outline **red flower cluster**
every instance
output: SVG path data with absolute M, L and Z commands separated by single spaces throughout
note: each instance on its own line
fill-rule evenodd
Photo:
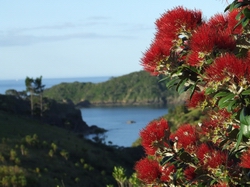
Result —
M 249 77 L 250 69 L 250 65 L 249 67 L 250 62 L 246 58 L 244 62 L 243 59 L 238 59 L 235 55 L 227 53 L 223 56 L 216 59 L 212 65 L 206 69 L 207 81 L 211 84 L 217 83 L 218 82 L 222 83 L 227 82 L 238 84 L 242 81 L 240 80 L 246 80 L 243 78 L 245 78 L 249 79 L 246 81 L 250 81 Z
M 162 167 L 162 168 L 160 180 L 165 182 L 169 182 L 171 180 L 172 176 L 172 175 L 176 170 L 175 166 L 171 164 L 167 164 Z
M 204 91 L 199 92 L 198 91 L 194 92 L 194 93 L 191 99 L 187 102 L 187 106 L 191 108 L 195 108 L 201 105 L 206 99 L 206 97 Z
M 225 138 L 229 136 L 230 129 L 232 130 L 239 127 L 238 125 L 233 122 L 233 114 L 225 109 L 220 109 L 222 110 L 215 111 L 211 111 L 207 112 L 207 117 L 202 122 L 201 128 L 203 133 L 204 133 L 205 137 L 212 137 L 214 138 L 209 140 L 212 141 L 213 141 L 214 144 L 219 145 Z
M 136 170 L 138 174 L 138 178 L 143 181 L 150 184 L 151 183 L 155 182 L 160 178 L 161 174 L 161 167 L 160 167 L 158 162 L 154 160 L 151 160 L 147 158 L 144 158 L 137 162 L 135 166 L 135 170 Z
M 195 28 L 202 24 L 202 16 L 200 11 L 194 11 L 185 9 L 182 7 L 178 7 L 174 9 L 167 11 L 161 18 L 156 21 L 157 31 L 155 39 L 150 47 L 146 52 L 141 60 L 145 70 L 149 72 L 154 75 L 158 75 L 161 72 L 168 70 L 168 66 L 166 61 L 173 60 L 170 56 L 173 50 L 180 51 L 186 48 L 187 43 L 183 41 L 183 38 L 187 38 Z M 175 53 L 180 56 L 180 52 Z
M 191 181 L 195 179 L 196 176 L 195 171 L 196 169 L 193 167 L 189 166 L 184 170 L 184 174 L 187 180 Z
M 219 167 L 227 161 L 227 157 L 225 153 L 210 147 L 206 144 L 202 143 L 198 148 L 196 153 L 199 160 L 201 164 L 204 168 L 215 168 Z
M 185 125 L 180 126 L 174 134 L 173 132 L 170 136 L 170 139 L 177 143 L 177 146 L 175 146 L 179 149 L 183 148 L 187 150 L 190 149 L 192 149 L 195 145 L 198 138 L 197 134 L 196 133 L 195 126 L 193 126 L 189 124 L 185 124 Z
M 146 183 L 150 184 L 152 183 L 156 184 L 159 182 L 160 184 L 160 181 L 169 182 L 172 177 L 173 177 L 172 175 L 176 170 L 174 165 L 169 164 L 162 167 L 163 166 L 160 166 L 158 162 L 154 160 L 151 160 L 147 158 L 143 158 L 136 163 L 135 168 L 138 174 L 138 178 Z
M 250 169 L 250 149 L 249 149 L 242 154 L 240 159 L 241 159 L 240 165 L 241 167 Z
M 149 123 L 140 133 L 141 139 L 142 137 L 142 141 L 141 143 L 142 145 L 145 149 L 146 153 L 150 155 L 154 155 L 159 146 L 166 146 L 163 141 L 165 137 L 165 136 L 169 130 L 169 127 L 167 121 L 164 119 L 160 119 L 162 120 L 155 120 Z

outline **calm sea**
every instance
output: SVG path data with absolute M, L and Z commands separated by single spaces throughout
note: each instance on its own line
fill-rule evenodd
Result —
M 166 108 L 152 107 L 133 107 L 94 107 L 81 109 L 82 117 L 85 122 L 89 125 L 95 125 L 103 128 L 109 131 L 104 134 L 104 142 L 109 145 L 112 141 L 112 145 L 122 146 L 127 147 L 131 146 L 133 142 L 139 138 L 139 133 L 150 121 L 168 113 Z M 85 77 L 81 78 L 63 78 L 47 79 L 43 79 L 43 84 L 45 84 L 45 88 L 49 88 L 60 83 L 65 82 L 69 83 L 77 81 L 80 82 L 88 82 L 97 83 L 104 82 L 110 79 L 110 77 Z M 5 94 L 5 91 L 9 89 L 14 89 L 18 91 L 22 91 L 25 90 L 25 80 L 0 80 L 0 94 Z M 129 125 L 128 121 L 132 121 L 136 122 Z M 93 137 L 89 137 L 90 139 Z
M 101 136 L 100 138 L 104 138 L 104 142 L 107 144 L 112 141 L 112 145 L 116 145 L 120 146 L 129 147 L 139 138 L 139 132 L 151 121 L 164 115 L 168 112 L 167 108 L 157 107 L 149 107 L 129 106 L 127 107 L 99 107 L 87 108 L 81 109 L 82 117 L 85 122 L 89 125 L 95 125 L 104 129 L 108 130 L 104 135 L 104 137 Z M 130 121 L 134 121 L 136 123 L 127 123 Z M 93 139 L 93 136 L 88 137 Z

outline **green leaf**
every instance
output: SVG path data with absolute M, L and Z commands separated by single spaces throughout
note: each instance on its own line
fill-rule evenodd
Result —
M 250 129 L 246 127 L 249 127 L 250 125 L 250 117 L 249 115 L 245 116 L 244 114 L 245 108 L 243 108 L 240 113 L 240 130 L 238 134 L 236 146 L 236 148 L 237 150 L 241 142 L 243 137 L 243 133 L 247 135 L 248 137 L 249 133 L 248 135 L 248 129 L 250 132 Z
M 205 90 L 205 94 L 208 95 L 214 92 L 215 90 L 212 88 L 208 88 Z
M 231 92 L 227 92 L 221 91 L 223 92 L 219 92 L 213 97 L 217 97 L 215 98 L 219 97 L 223 97 L 229 94 Z
M 190 88 L 191 90 L 190 99 L 191 99 L 195 91 L 195 90 L 197 83 L 197 81 L 194 85 L 190 86 L 189 90 Z
M 227 110 L 228 112 L 232 111 L 233 107 L 236 103 L 238 101 L 234 100 L 233 101 L 229 101 L 228 103 Z
M 214 184 L 216 184 L 214 183 L 218 181 L 215 179 L 214 179 L 210 181 L 210 186 L 212 186 Z
M 238 25 L 242 24 L 243 25 L 244 24 L 245 25 L 248 18 L 245 17 L 243 18 L 235 25 L 233 29 L 235 29 Z M 248 23 L 248 22 L 247 21 L 247 23 Z
M 228 100 L 229 102 L 231 100 L 236 96 L 232 93 L 229 93 L 227 96 L 223 97 L 219 100 L 218 105 L 220 108 L 224 108 L 228 106 L 229 104 Z
M 193 72 L 198 74 L 199 72 L 199 71 L 196 67 L 190 66 L 185 66 L 185 68 Z
M 159 80 L 159 82 L 162 82 L 166 80 L 171 79 L 167 76 Z
M 166 87 L 169 88 L 170 88 L 177 85 L 177 83 L 179 80 L 179 78 L 177 77 L 173 77 L 175 78 L 171 78 L 173 79 L 171 80 L 166 83 Z
M 192 157 L 189 153 L 185 152 L 183 152 L 182 154 L 181 152 L 180 158 L 181 160 L 188 163 L 192 162 Z
M 246 6 L 248 4 L 244 2 L 238 2 L 234 4 L 234 8 L 238 8 L 244 6 Z
M 240 12 L 236 15 L 235 19 L 237 20 L 240 20 L 241 19 L 242 11 L 239 11 Z
M 244 114 L 245 110 L 245 108 L 243 108 L 240 114 L 240 124 L 248 126 L 250 126 L 250 115 L 246 115 Z
M 168 157 L 164 157 L 162 161 L 161 162 L 162 167 L 163 166 L 168 163 L 171 162 L 174 157 L 175 156 L 172 156 Z
M 246 90 L 245 90 L 241 92 L 241 95 L 250 95 L 250 89 Z
M 242 26 L 245 27 L 247 26 L 249 22 L 249 18 L 247 16 L 245 20 L 244 18 L 242 21 Z M 250 16 L 250 15 L 249 14 L 249 16 Z
M 240 127 L 240 130 L 237 137 L 237 142 L 235 147 L 236 147 L 237 150 L 241 142 L 243 136 L 242 127 Z
M 246 7 L 245 9 L 244 7 L 243 14 L 244 14 L 246 18 L 250 18 L 250 11 L 248 7 Z
M 178 84 L 176 89 L 179 94 L 183 93 L 185 90 L 185 84 L 188 79 L 187 78 L 182 80 L 178 83 Z
M 234 129 L 228 134 L 228 138 L 232 140 L 235 140 L 237 137 L 238 132 L 239 134 L 239 129 L 236 128 Z
M 226 12 L 228 10 L 232 11 L 234 8 L 234 7 L 237 3 L 238 2 L 234 2 L 232 3 L 225 8 L 224 12 Z
M 244 125 L 242 125 L 242 133 L 245 137 L 250 138 L 250 126 Z

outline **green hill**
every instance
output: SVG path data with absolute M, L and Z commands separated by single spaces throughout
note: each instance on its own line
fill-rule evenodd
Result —
M 152 76 L 148 73 L 144 71 L 139 71 L 122 76 L 118 77 L 114 77 L 109 80 L 105 82 L 96 84 L 88 82 L 89 83 L 82 83 L 78 82 L 70 83 L 62 83 L 44 91 L 44 96 L 50 98 L 54 99 L 58 101 L 71 101 L 75 104 L 79 106 L 85 106 L 86 104 L 99 105 L 146 105 L 151 104 L 164 105 L 168 103 L 168 99 L 177 93 L 167 89 L 164 82 L 160 82 L 161 77 Z
M 124 148 L 113 146 L 108 146 L 102 143 L 96 143 L 85 139 L 77 133 L 73 132 L 75 128 L 69 128 L 63 125 L 63 118 L 69 119 L 77 118 L 76 113 L 72 113 L 72 105 L 57 103 L 54 101 L 50 101 L 50 106 L 42 118 L 40 117 L 30 116 L 29 103 L 24 100 L 18 99 L 13 96 L 0 95 L 0 186 L 11 187 L 15 186 L 18 187 L 22 186 L 33 187 L 67 187 L 71 186 L 78 187 L 87 186 L 94 187 L 105 186 L 109 184 L 115 185 L 116 183 L 112 176 L 113 166 L 121 166 L 127 169 L 128 174 L 132 173 L 133 168 L 135 161 L 139 160 L 143 155 L 143 151 L 141 147 L 133 148 Z M 55 113 L 52 111 L 59 111 L 59 108 L 61 111 L 54 121 L 55 118 L 49 113 Z M 82 124 L 83 128 L 87 128 L 85 124 Z M 51 121 L 55 122 L 53 123 L 46 123 Z

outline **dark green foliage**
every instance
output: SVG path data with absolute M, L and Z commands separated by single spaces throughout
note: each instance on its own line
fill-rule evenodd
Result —
M 155 77 L 144 71 L 141 71 L 128 74 L 123 76 L 110 78 L 110 80 L 105 82 L 96 84 L 92 83 L 81 83 L 77 82 L 71 83 L 62 83 L 44 91 L 44 96 L 50 98 L 54 99 L 58 101 L 62 101 L 66 102 L 71 101 L 75 104 L 77 104 L 80 106 L 88 101 L 92 104 L 103 105 L 110 105 L 133 104 L 167 104 L 169 97 L 175 95 L 174 91 L 166 89 L 165 82 L 160 82 L 161 77 Z

